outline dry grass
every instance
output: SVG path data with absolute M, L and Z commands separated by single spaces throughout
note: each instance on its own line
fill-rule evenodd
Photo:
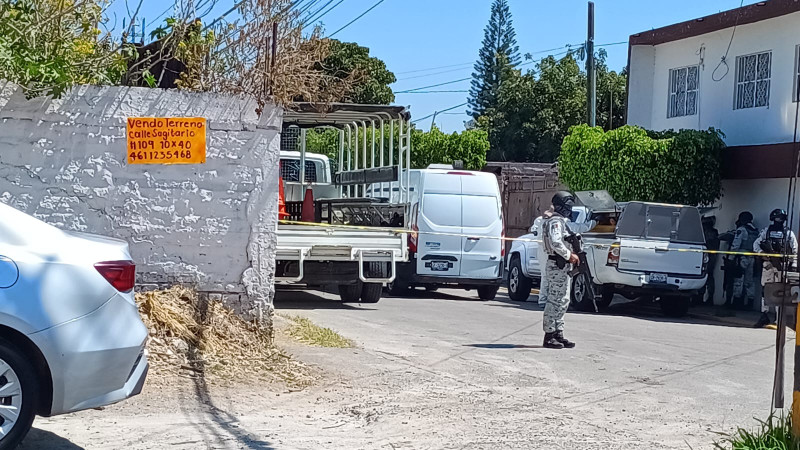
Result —
M 309 369 L 275 347 L 269 330 L 252 322 L 245 321 L 218 301 L 201 301 L 195 291 L 182 287 L 174 287 L 166 290 L 137 293 L 136 298 L 144 321 L 150 331 L 149 349 L 153 368 L 155 373 L 203 376 L 212 380 L 237 380 L 248 379 L 284 382 L 293 386 L 307 386 L 314 380 Z
M 294 316 L 284 315 L 284 317 L 292 322 L 288 330 L 288 334 L 299 341 L 306 344 L 320 347 L 341 348 L 350 348 L 354 346 L 353 341 L 342 336 L 335 331 L 315 324 L 309 319 L 299 316 Z

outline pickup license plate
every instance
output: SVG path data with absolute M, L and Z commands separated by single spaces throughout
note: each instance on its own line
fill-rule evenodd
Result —
M 445 261 L 432 261 L 431 264 L 431 270 L 434 271 L 445 271 L 449 270 L 449 263 Z
M 656 273 L 652 273 L 650 274 L 649 275 L 649 283 L 656 284 L 665 284 L 667 281 L 667 276 L 666 274 Z

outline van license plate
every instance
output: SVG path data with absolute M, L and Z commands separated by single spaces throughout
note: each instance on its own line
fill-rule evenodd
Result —
M 431 263 L 431 270 L 434 271 L 445 271 L 449 270 L 449 266 L 448 262 L 444 261 L 434 261 L 432 262 Z
M 658 284 L 663 284 L 667 282 L 667 275 L 665 274 L 655 273 L 651 273 L 649 276 L 649 283 Z

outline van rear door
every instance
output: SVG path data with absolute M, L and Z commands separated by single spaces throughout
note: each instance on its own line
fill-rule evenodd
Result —
M 438 172 L 425 172 L 421 178 L 419 198 L 420 204 L 417 216 L 417 225 L 419 233 L 417 241 L 417 275 L 423 275 L 449 277 L 460 277 L 461 269 L 462 243 L 461 245 L 462 221 L 461 182 L 460 177 Z
M 703 249 L 705 244 L 699 212 L 697 208 L 691 207 L 631 202 L 626 206 L 618 224 L 617 235 L 620 239 L 620 254 L 618 270 L 649 273 L 649 282 L 655 284 L 666 282 L 666 275 L 679 275 L 702 276 L 703 253 L 696 251 L 680 251 Z
M 462 206 L 462 229 L 465 236 L 462 239 L 462 252 L 461 277 L 472 279 L 492 279 L 500 276 L 500 264 L 502 260 L 502 248 L 504 244 L 501 240 L 503 229 L 501 203 L 498 185 L 495 176 L 491 174 L 467 173 L 467 175 L 460 175 L 462 186 L 461 202 Z

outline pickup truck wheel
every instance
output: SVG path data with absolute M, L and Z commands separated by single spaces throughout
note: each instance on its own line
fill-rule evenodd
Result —
M 481 286 L 477 288 L 478 294 L 480 299 L 485 301 L 494 300 L 499 289 L 499 286 Z
M 523 273 L 519 256 L 515 255 L 512 259 L 510 266 L 508 285 L 509 289 L 509 297 L 515 301 L 527 301 L 530 295 L 532 286 L 532 280 L 524 275 Z
M 380 283 L 363 283 L 361 294 L 361 303 L 377 303 L 381 298 L 383 287 Z
M 345 285 L 338 285 L 339 293 L 342 302 L 347 303 L 355 303 L 359 302 L 362 295 L 363 283 L 360 281 L 355 284 Z
M 666 296 L 661 298 L 659 302 L 663 313 L 669 317 L 679 318 L 685 316 L 688 312 L 690 306 L 691 298 L 687 296 Z
M 31 428 L 34 418 L 38 392 L 37 377 L 27 358 L 8 342 L 0 339 L 0 449 L 15 449 Z
M 595 308 L 589 285 L 590 282 L 584 273 L 580 273 L 572 278 L 571 303 L 578 311 L 589 312 L 594 312 Z

